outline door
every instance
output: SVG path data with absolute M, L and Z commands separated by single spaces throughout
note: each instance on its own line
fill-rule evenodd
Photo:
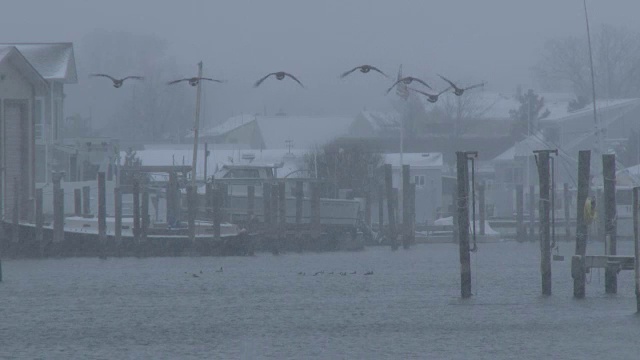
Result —
M 5 100 L 4 105 L 4 147 L 3 151 L 4 155 L 4 212 L 6 221 L 11 221 L 14 213 L 16 201 L 20 201 L 19 205 L 21 210 L 21 215 L 24 215 L 28 207 L 27 201 L 30 181 L 29 176 L 29 151 L 27 111 L 27 104 L 26 100 Z

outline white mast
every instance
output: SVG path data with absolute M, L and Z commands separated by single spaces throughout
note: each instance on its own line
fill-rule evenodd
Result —
M 192 171 L 192 175 L 191 184 L 195 189 L 196 183 L 196 176 L 197 154 L 198 146 L 199 124 L 200 111 L 201 93 L 201 87 L 202 81 L 201 81 L 203 69 L 203 65 L 202 61 L 198 63 L 198 81 L 197 88 L 196 107 L 194 125 L 194 146 L 193 150 Z

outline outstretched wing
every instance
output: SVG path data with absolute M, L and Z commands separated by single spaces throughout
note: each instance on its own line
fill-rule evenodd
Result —
M 142 80 L 145 78 L 141 76 L 128 76 L 122 79 L 122 81 L 124 81 L 128 79 Z
M 486 84 L 484 82 L 482 83 L 476 84 L 465 88 L 464 90 L 467 91 L 465 90 L 470 90 L 475 88 L 482 87 Z
M 393 83 L 393 85 L 387 89 L 386 94 L 387 94 L 399 83 L 405 79 L 403 78 L 401 79 L 400 79 Z
M 417 78 L 411 77 L 413 80 L 414 81 L 418 82 L 430 89 L 432 89 L 432 87 L 427 84 L 427 83 L 422 80 Z
M 204 80 L 205 80 L 221 83 L 224 81 L 216 79 L 202 77 L 202 78 L 199 79 Z
M 361 67 L 362 66 L 357 66 L 352 69 L 345 72 L 339 77 L 342 78 L 343 78 L 347 76 L 353 72 Z
M 88 76 L 95 77 L 106 77 L 112 80 L 113 81 L 114 81 L 118 80 L 109 75 L 105 74 L 91 74 Z
M 388 78 L 388 75 L 387 75 L 382 71 L 376 67 L 369 65 L 370 69 L 371 69 L 378 72 L 384 76 Z
M 188 81 L 190 79 L 181 79 L 177 80 L 171 81 L 166 84 L 171 85 L 184 81 Z
M 448 91 L 453 87 L 450 86 L 446 88 L 438 93 L 437 96 L 439 96 Z
M 445 77 L 439 74 L 438 75 L 438 76 L 448 83 L 451 84 L 449 85 L 455 89 L 458 89 L 456 85 L 451 81 Z
M 256 87 L 260 86 L 261 83 L 270 76 L 276 74 L 274 73 L 270 73 L 266 75 L 257 81 L 256 82 L 254 85 L 254 87 Z
M 303 84 L 294 76 L 290 74 L 285 72 L 284 74 L 287 76 L 288 76 L 294 80 L 303 88 L 305 88 Z

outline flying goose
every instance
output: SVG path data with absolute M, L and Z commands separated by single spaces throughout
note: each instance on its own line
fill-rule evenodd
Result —
M 461 96 L 466 90 L 470 90 L 479 87 L 483 86 L 485 85 L 484 81 L 483 83 L 476 84 L 465 88 L 461 88 L 457 86 L 451 81 L 443 76 L 439 74 L 437 75 L 452 86 L 451 87 L 454 89 L 454 94 L 458 96 Z
M 362 65 L 360 66 L 354 67 L 354 68 L 350 70 L 343 73 L 340 77 L 340 78 L 344 78 L 350 74 L 359 69 L 361 73 L 367 73 L 373 70 L 381 74 L 386 77 L 388 77 L 386 74 L 377 68 L 373 66 L 369 65 Z
M 128 76 L 124 78 L 120 79 L 117 79 L 109 75 L 105 74 L 90 74 L 91 77 L 105 77 L 110 79 L 113 83 L 113 87 L 118 88 L 119 88 L 123 85 L 124 81 L 128 79 L 142 80 L 145 79 L 141 76 Z
M 282 80 L 287 76 L 297 82 L 300 86 L 304 88 L 304 85 L 294 76 L 286 72 L 282 71 L 278 72 L 273 72 L 268 74 L 257 81 L 254 85 L 254 87 L 256 87 L 260 86 L 262 82 L 272 75 L 276 77 L 277 80 Z

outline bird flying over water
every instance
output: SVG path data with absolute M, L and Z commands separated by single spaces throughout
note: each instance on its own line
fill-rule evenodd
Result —
M 141 80 L 145 79 L 141 76 L 128 76 L 124 78 L 120 79 L 117 79 L 109 75 L 105 74 L 90 74 L 91 77 L 104 77 L 108 78 L 113 82 L 113 86 L 116 88 L 120 88 L 123 84 L 125 80 L 130 79 Z
M 396 81 L 387 91 L 387 95 L 397 84 L 402 83 L 408 85 L 415 81 L 425 86 L 430 89 L 432 89 L 432 87 L 422 80 L 414 77 L 409 76 L 407 77 L 401 78 Z
M 305 88 L 303 84 L 294 76 L 286 72 L 282 71 L 278 72 L 273 72 L 268 74 L 257 81 L 254 85 L 254 87 L 256 87 L 260 86 L 262 82 L 271 76 L 275 76 L 277 80 L 282 80 L 286 77 L 288 76 L 289 77 L 298 83 L 301 87 Z
M 427 101 L 431 103 L 435 103 L 437 102 L 440 95 L 448 91 L 452 87 L 449 87 L 445 89 L 436 94 L 433 94 L 429 93 L 413 88 L 408 88 L 411 90 L 415 92 L 417 92 L 427 97 Z
M 224 81 L 216 79 L 201 77 L 193 77 L 191 78 L 187 78 L 171 81 L 166 84 L 171 85 L 184 81 L 188 81 L 188 83 L 192 86 L 197 86 L 200 81 L 203 80 L 211 81 L 221 83 Z
M 470 90 L 475 88 L 484 86 L 485 85 L 484 81 L 483 83 L 476 84 L 465 88 L 461 88 L 457 86 L 451 81 L 443 76 L 439 74 L 437 75 L 452 86 L 451 87 L 454 89 L 454 94 L 458 96 L 461 96 L 466 90 Z
M 386 77 L 388 77 L 386 74 L 374 66 L 368 65 L 363 65 L 355 67 L 354 68 L 350 70 L 343 73 L 340 77 L 340 78 L 344 78 L 350 74 L 359 69 L 361 73 L 367 73 L 373 70 L 381 74 Z

